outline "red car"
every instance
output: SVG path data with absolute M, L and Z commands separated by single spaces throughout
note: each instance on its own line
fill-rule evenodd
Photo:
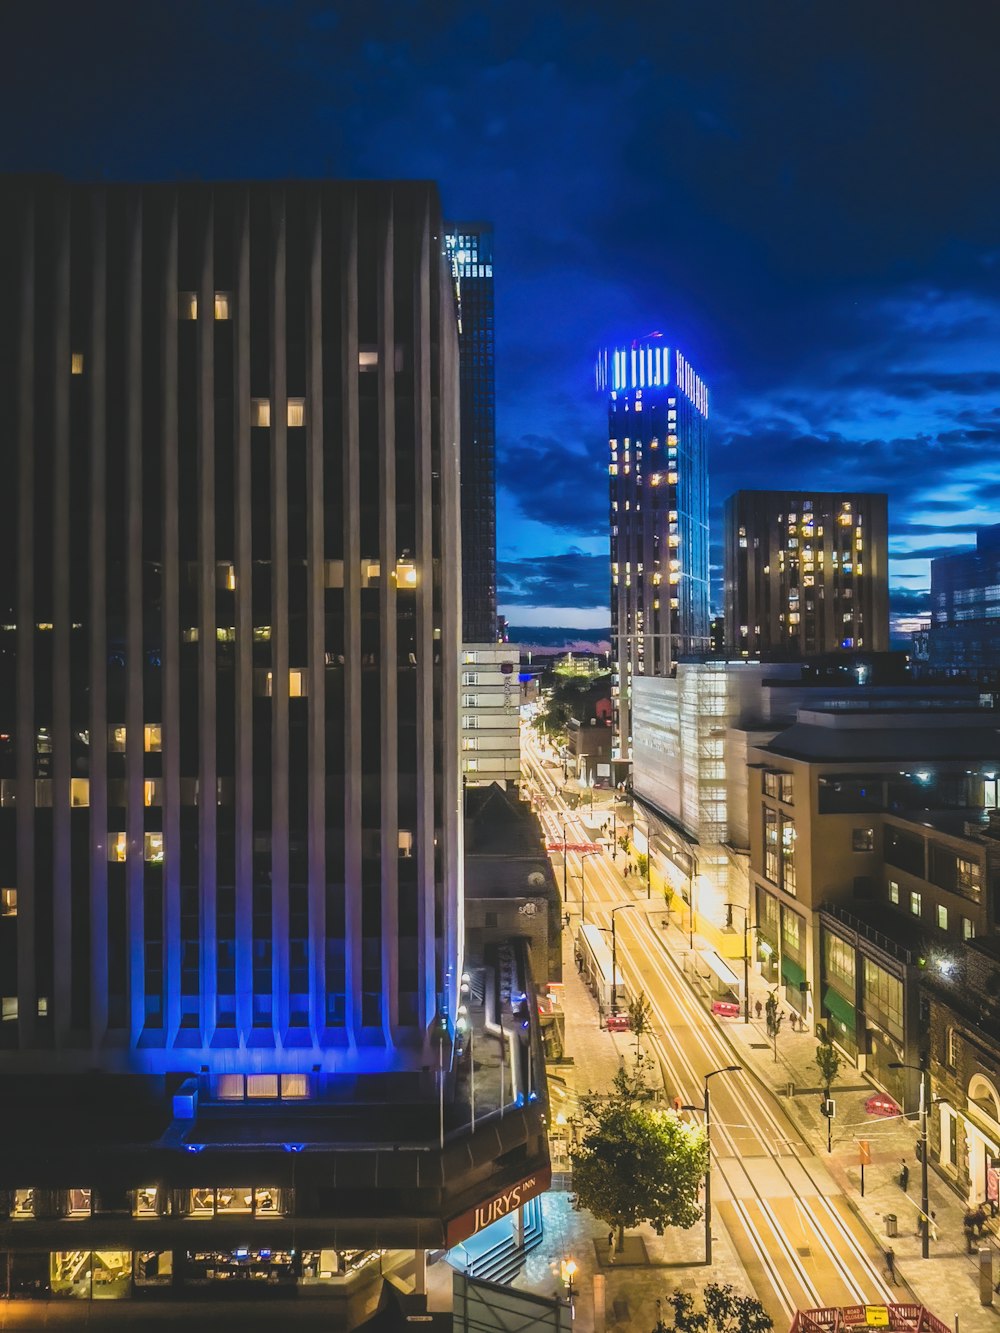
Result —
M 630 1031 L 630 1019 L 628 1013 L 607 1014 L 606 1023 L 606 1028 L 610 1031 Z

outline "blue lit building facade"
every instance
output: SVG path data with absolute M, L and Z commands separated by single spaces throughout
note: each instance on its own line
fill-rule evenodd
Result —
M 679 657 L 709 651 L 709 556 L 707 459 L 708 389 L 680 352 L 666 346 L 657 334 L 624 347 L 603 349 L 597 359 L 596 388 L 608 397 L 612 650 L 615 678 L 615 757 L 628 758 L 631 752 L 631 691 L 633 676 L 668 676 Z
M 493 239 L 493 225 L 483 222 L 446 222 L 447 241 L 457 288 L 459 317 L 459 345 L 463 641 L 467 644 L 489 644 L 497 641 L 495 425 L 495 369 Z
M 917 674 L 944 677 L 963 677 L 991 685 L 1000 681 L 1000 523 L 977 530 L 975 549 L 935 557 L 931 562 L 931 618 L 929 628 L 915 633 L 913 641 L 913 664 Z

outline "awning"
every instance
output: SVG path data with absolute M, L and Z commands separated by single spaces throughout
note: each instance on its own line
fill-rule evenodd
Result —
M 699 949 L 698 954 L 701 959 L 724 985 L 737 989 L 739 988 L 739 982 L 735 974 L 722 958 L 714 950 L 706 949 Z
M 833 1017 L 843 1024 L 852 1035 L 856 1033 L 856 1010 L 854 1006 L 830 987 L 827 987 L 823 994 L 823 1007 Z
M 797 988 L 805 979 L 805 971 L 800 964 L 786 955 L 782 955 L 781 962 L 781 978 L 787 984 Z

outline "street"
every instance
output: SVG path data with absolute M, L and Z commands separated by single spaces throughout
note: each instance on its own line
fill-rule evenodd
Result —
M 711 1126 L 713 1226 L 725 1226 L 760 1299 L 779 1326 L 787 1323 L 798 1308 L 910 1299 L 905 1287 L 888 1283 L 881 1251 L 820 1159 L 793 1126 L 776 1094 L 746 1070 L 717 1076 L 711 1080 Z M 570 930 L 579 923 L 584 872 L 586 920 L 610 929 L 612 908 L 629 903 L 636 909 L 616 913 L 617 961 L 630 995 L 644 990 L 653 1008 L 653 1029 L 645 1043 L 660 1064 L 668 1095 L 701 1108 L 707 1073 L 736 1063 L 733 1048 L 685 978 L 681 967 L 688 952 L 687 935 L 675 928 L 663 929 L 663 908 L 629 885 L 606 851 L 584 858 L 570 850 L 566 857 Z M 568 845 L 587 843 L 592 833 L 567 806 L 561 790 L 562 771 L 545 762 L 531 731 L 526 732 L 525 770 L 544 803 L 539 813 L 548 841 L 562 846 L 564 818 Z M 552 852 L 557 881 L 562 883 L 563 853 Z

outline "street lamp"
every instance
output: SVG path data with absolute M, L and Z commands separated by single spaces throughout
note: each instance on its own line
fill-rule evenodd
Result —
M 567 816 L 564 812 L 562 819 L 563 845 L 563 886 L 564 906 L 568 901 L 568 881 L 567 858 Z
M 929 1259 L 929 1247 L 930 1231 L 929 1218 L 927 1117 L 930 1098 L 929 1085 L 929 1071 L 927 1055 L 923 1055 L 919 1066 L 901 1062 L 889 1062 L 889 1068 L 917 1072 L 920 1076 L 920 1087 L 919 1110 L 921 1129 L 920 1133 L 921 1161 L 921 1204 L 922 1258 Z
M 726 901 L 725 905 L 730 911 L 735 908 L 744 912 L 745 919 L 744 924 L 744 936 L 743 940 L 744 946 L 743 958 L 744 972 L 744 1019 L 746 1025 L 750 1023 L 749 976 L 749 933 L 761 929 L 759 924 L 751 925 L 749 919 L 749 906 Z
M 719 1074 L 738 1072 L 743 1068 L 738 1065 L 734 1065 L 707 1072 L 704 1077 L 704 1108 L 706 1143 L 707 1154 L 705 1188 L 705 1233 L 706 1265 L 712 1265 L 711 1200 L 711 1174 L 710 1107 L 709 1080 Z
M 567 1288 L 568 1300 L 571 1313 L 571 1320 L 575 1319 L 573 1279 L 577 1271 L 577 1266 L 574 1260 L 571 1258 L 562 1262 L 563 1273 Z
M 581 856 L 581 922 L 585 922 L 585 864 L 588 857 L 601 855 L 599 851 L 584 851 Z
M 627 910 L 635 906 L 632 902 L 613 908 L 611 912 L 612 960 L 611 1010 L 612 1015 L 617 1013 L 617 979 L 616 956 L 616 913 L 622 910 Z
M 651 899 L 651 851 L 650 828 L 648 817 L 644 814 L 642 817 L 645 824 L 646 851 L 645 855 L 646 859 L 646 877 L 647 900 Z M 639 816 L 633 805 L 633 828 Z

